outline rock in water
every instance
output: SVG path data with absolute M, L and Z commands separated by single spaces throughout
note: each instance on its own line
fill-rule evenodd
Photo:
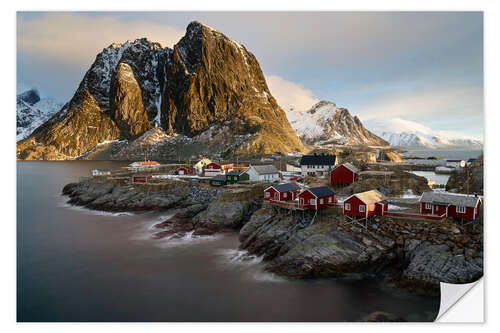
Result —
M 288 122 L 285 114 L 269 91 L 265 79 L 255 56 L 242 45 L 211 28 L 198 22 L 188 24 L 186 34 L 173 49 L 162 48 L 160 44 L 141 39 L 121 44 L 113 44 L 98 54 L 95 61 L 87 72 L 70 102 L 60 111 L 17 145 L 17 158 L 22 159 L 72 159 L 87 152 L 103 141 L 118 139 L 134 139 L 153 127 L 160 126 L 168 135 L 181 134 L 189 139 L 197 137 L 200 143 L 216 146 L 215 152 L 235 152 L 240 154 L 302 151 L 303 145 Z M 197 144 L 193 147 L 200 152 L 206 150 L 206 146 Z

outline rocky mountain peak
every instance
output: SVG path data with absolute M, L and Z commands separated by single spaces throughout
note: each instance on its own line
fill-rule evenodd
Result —
M 319 109 L 327 107 L 334 112 L 335 111 L 337 107 L 335 103 L 328 101 L 322 100 L 312 106 L 310 110 L 306 111 L 311 114 L 312 114 L 316 113 Z
M 301 151 L 303 146 L 288 122 L 285 114 L 270 92 L 261 69 L 254 55 L 243 46 L 207 25 L 194 21 L 188 25 L 185 36 L 171 49 L 143 38 L 121 44 L 113 43 L 97 55 L 95 61 L 86 73 L 73 97 L 65 107 L 24 141 L 18 143 L 18 157 L 34 159 L 41 158 L 73 158 L 80 155 L 102 140 L 126 139 L 133 140 L 153 127 L 159 127 L 169 136 L 191 140 L 195 149 L 205 149 L 195 140 L 209 141 L 211 153 L 244 153 L 273 153 L 277 151 Z M 97 131 L 90 132 L 93 138 L 70 139 L 77 135 L 84 135 L 88 130 L 81 130 L 89 122 Z M 219 130 L 218 141 L 211 135 Z M 104 126 L 97 126 L 96 120 L 102 121 Z M 67 123 L 66 130 L 62 130 L 61 123 Z M 63 134 L 56 131 L 63 131 L 69 140 L 63 139 Z M 168 146 L 169 140 L 162 143 Z
M 381 146 L 388 146 L 387 142 L 369 131 L 365 128 L 360 120 L 357 116 L 352 117 L 348 109 L 344 108 L 338 108 L 336 104 L 328 101 L 321 101 L 312 106 L 310 110 L 304 112 L 290 111 L 287 114 L 290 123 L 304 143 L 317 145 L 332 144 L 366 145 Z
M 40 94 L 38 90 L 34 88 L 32 88 L 22 93 L 17 96 L 17 102 L 22 101 L 30 105 L 33 105 L 40 101 Z

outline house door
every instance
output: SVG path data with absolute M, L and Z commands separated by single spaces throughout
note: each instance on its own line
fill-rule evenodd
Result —
M 279 201 L 280 200 L 279 195 L 278 191 L 277 193 L 276 191 L 274 195 L 274 200 Z
M 299 198 L 299 204 L 300 206 L 304 206 L 304 198 L 300 197 L 302 198 Z

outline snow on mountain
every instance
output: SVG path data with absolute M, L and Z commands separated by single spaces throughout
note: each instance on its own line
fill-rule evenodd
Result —
M 16 124 L 17 128 L 16 133 L 16 141 L 22 140 L 32 133 L 35 129 L 46 121 L 62 108 L 63 104 L 56 101 L 50 98 L 41 98 L 39 92 L 35 89 L 31 89 L 18 95 L 17 97 L 16 110 L 17 108 Z
M 384 146 L 389 144 L 366 129 L 357 116 L 352 117 L 348 110 L 344 108 L 338 108 L 335 103 L 325 101 L 321 101 L 313 105 L 308 111 L 296 111 L 292 108 L 287 108 L 286 113 L 289 121 L 292 127 L 305 144 L 326 144 L 331 143 L 357 145 L 371 145 Z
M 440 148 L 475 148 L 479 149 L 483 147 L 483 143 L 479 140 L 463 138 L 447 138 L 442 136 L 426 134 L 417 132 L 413 133 L 407 132 L 401 132 L 397 133 L 391 132 L 381 132 L 379 135 L 393 146 L 402 147 L 417 147 L 433 149 Z

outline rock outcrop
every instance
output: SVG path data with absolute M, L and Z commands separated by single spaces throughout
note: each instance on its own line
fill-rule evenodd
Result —
M 141 39 L 121 44 L 113 44 L 101 52 L 85 75 L 73 97 L 62 109 L 17 146 L 17 158 L 22 159 L 74 159 L 104 142 L 116 139 L 133 140 L 156 126 L 163 130 L 171 139 L 157 149 L 158 156 L 170 156 L 172 148 L 181 144 L 179 139 L 195 142 L 190 148 L 194 154 L 208 151 L 221 154 L 230 152 L 240 154 L 285 152 L 302 150 L 303 146 L 288 122 L 285 114 L 270 93 L 256 57 L 243 46 L 215 30 L 198 22 L 188 24 L 186 35 L 172 48 L 162 48 L 160 44 Z M 80 121 L 73 121 L 76 116 Z M 111 153 L 108 158 L 115 158 Z
M 446 190 L 449 191 L 459 193 L 474 193 L 483 194 L 484 190 L 484 160 L 482 155 L 477 160 L 473 162 L 468 166 L 462 169 L 460 168 L 453 171 L 446 185 Z
M 151 124 L 148 118 L 148 114 L 144 108 L 143 103 L 142 93 L 139 85 L 135 78 L 134 73 L 130 65 L 120 62 L 117 67 L 116 72 L 113 76 L 111 84 L 110 99 L 110 113 L 115 121 L 120 131 L 122 136 L 128 139 L 136 137 L 151 128 Z
M 133 185 L 126 182 L 107 181 L 98 178 L 66 185 L 62 193 L 70 197 L 68 203 L 93 209 L 109 211 L 143 211 L 176 209 L 176 213 L 169 219 L 155 225 L 152 237 L 166 239 L 184 237 L 187 233 L 197 236 L 239 230 L 240 249 L 245 250 L 252 255 L 261 256 L 266 270 L 291 279 L 352 277 L 371 278 L 375 276 L 389 285 L 407 289 L 415 293 L 435 296 L 439 294 L 439 282 L 458 283 L 471 283 L 483 275 L 483 229 L 481 217 L 471 225 L 464 227 L 450 219 L 443 222 L 399 219 L 391 217 L 376 217 L 369 222 L 366 229 L 347 223 L 344 216 L 336 209 L 327 210 L 313 220 L 311 214 L 281 214 L 267 206 L 262 206 L 261 195 L 266 184 L 244 186 L 222 189 L 213 189 L 188 181 L 165 181 L 153 184 Z
M 116 139 L 120 137 L 120 132 L 114 121 L 101 108 L 98 102 L 87 89 L 69 106 L 66 106 L 45 123 L 39 127 L 27 138 L 17 143 L 17 150 L 18 158 L 22 159 L 31 160 L 41 159 L 46 160 L 60 160 L 73 158 L 83 154 L 93 148 L 98 144 L 104 141 Z

